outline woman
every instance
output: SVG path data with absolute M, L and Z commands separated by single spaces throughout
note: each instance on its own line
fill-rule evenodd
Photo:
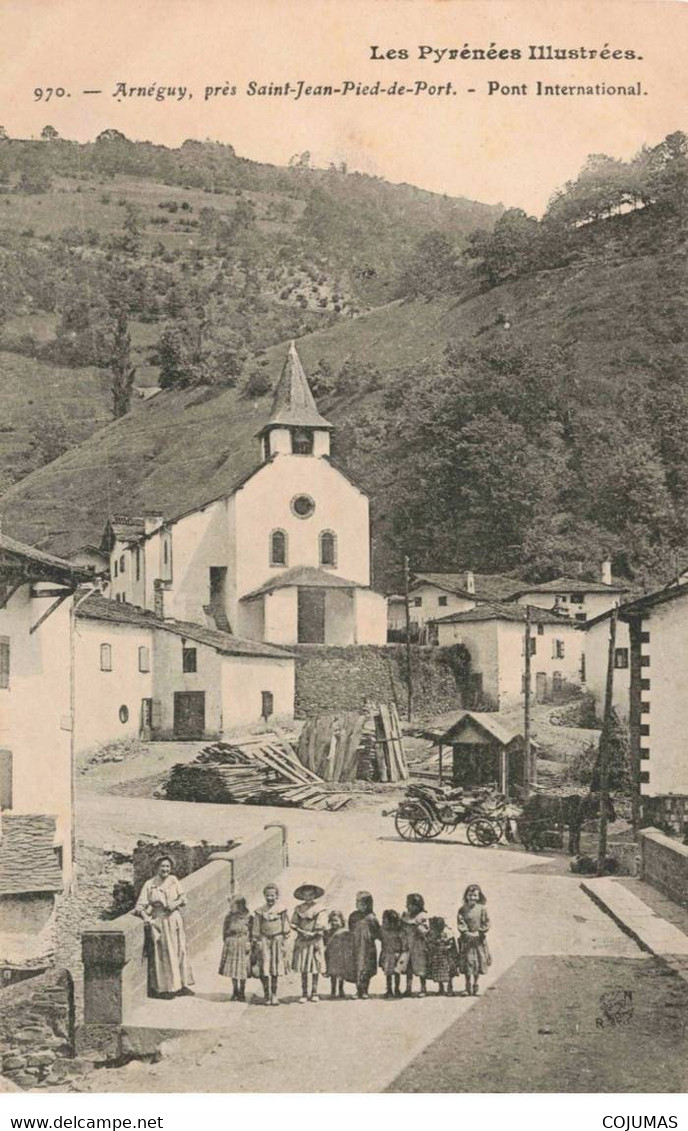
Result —
M 146 925 L 146 949 L 148 957 L 148 988 L 150 996 L 166 998 L 193 993 L 190 988 L 194 980 L 187 952 L 187 946 L 183 920 L 179 909 L 186 905 L 186 898 L 173 871 L 174 865 L 171 857 L 163 856 L 156 863 L 156 874 L 143 885 L 134 912 L 141 917 Z
M 288 972 L 286 953 L 286 940 L 290 930 L 288 912 L 279 900 L 279 888 L 273 883 L 269 883 L 263 890 L 265 902 L 253 915 L 251 931 L 255 954 L 255 972 L 260 977 L 264 992 L 265 1004 L 275 1006 L 280 1004 L 278 996 L 278 978 Z

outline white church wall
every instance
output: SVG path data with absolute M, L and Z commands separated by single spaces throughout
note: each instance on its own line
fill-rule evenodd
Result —
M 387 607 L 385 597 L 371 590 L 358 590 L 355 592 L 356 612 L 355 642 L 359 644 L 382 644 L 386 642 L 387 628 Z
M 356 616 L 355 591 L 340 589 L 326 590 L 325 607 L 325 640 L 328 645 L 339 646 L 350 645 L 356 643 Z
M 266 594 L 263 599 L 264 603 L 264 640 L 276 644 L 289 644 L 298 640 L 298 590 L 294 588 L 282 588 Z

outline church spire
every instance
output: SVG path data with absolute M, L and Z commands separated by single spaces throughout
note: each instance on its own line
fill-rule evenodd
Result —
M 331 430 L 333 426 L 319 413 L 304 370 L 296 349 L 293 339 L 289 348 L 280 379 L 275 390 L 270 416 L 262 432 L 275 427 L 286 427 L 326 429 Z

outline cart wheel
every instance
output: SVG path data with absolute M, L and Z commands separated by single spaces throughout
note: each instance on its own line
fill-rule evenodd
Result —
M 427 835 L 428 840 L 436 837 L 445 830 L 445 823 L 439 818 L 432 818 L 430 821 L 430 830 Z
M 398 813 L 395 817 L 395 827 L 398 834 L 404 839 L 408 841 L 412 841 L 428 839 L 430 835 L 431 823 L 427 817 L 418 815 L 410 817 Z
M 467 826 L 467 837 L 470 844 L 474 846 L 483 847 L 488 847 L 496 843 L 499 839 L 499 832 L 494 823 L 486 818 L 474 818 Z

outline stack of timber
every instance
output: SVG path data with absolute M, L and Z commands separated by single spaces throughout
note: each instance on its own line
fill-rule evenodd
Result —
M 408 776 L 398 713 L 395 703 L 374 706 L 369 717 L 357 712 L 348 712 L 317 717 L 306 721 L 299 740 L 298 756 L 301 763 L 327 781 L 353 781 L 357 779 L 390 782 L 406 780 Z
M 323 779 L 303 765 L 286 739 L 271 735 L 261 735 L 252 740 L 234 744 L 218 742 L 206 747 L 192 763 L 174 765 L 165 787 L 165 794 L 168 799 L 202 802 L 281 805 L 336 811 L 345 807 L 352 799 L 347 795 L 332 793 L 323 788 Z

